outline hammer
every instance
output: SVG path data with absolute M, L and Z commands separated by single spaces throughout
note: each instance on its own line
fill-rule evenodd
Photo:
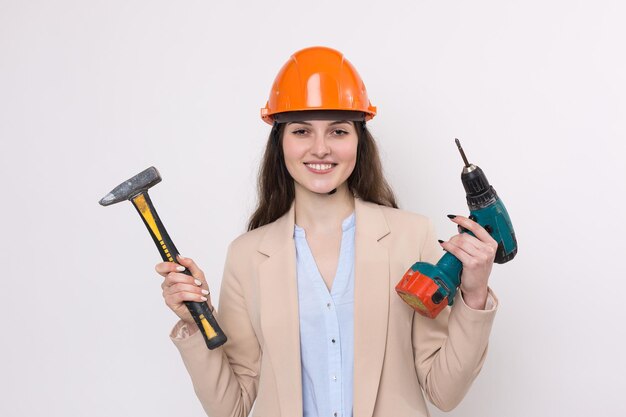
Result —
M 139 213 L 164 261 L 174 262 L 179 253 L 162 223 L 154 207 L 148 194 L 148 189 L 161 181 L 161 177 L 156 167 L 149 167 L 116 187 L 98 202 L 103 206 L 111 205 L 126 200 L 130 200 Z M 226 342 L 226 336 L 219 326 L 215 318 L 205 302 L 184 301 L 202 334 L 209 349 L 215 349 Z M 183 273 L 192 276 L 187 268 Z

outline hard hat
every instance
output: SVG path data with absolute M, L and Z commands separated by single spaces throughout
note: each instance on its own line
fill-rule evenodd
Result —
M 294 53 L 281 69 L 275 79 L 266 105 L 261 110 L 261 118 L 271 125 L 276 119 L 275 115 L 283 113 L 316 110 L 334 110 L 356 112 L 361 112 L 361 120 L 368 120 L 376 116 L 376 107 L 371 105 L 363 81 L 351 63 L 338 51 L 330 48 L 317 46 L 303 49 Z

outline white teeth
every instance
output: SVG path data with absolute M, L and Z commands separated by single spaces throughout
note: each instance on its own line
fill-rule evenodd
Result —
M 321 171 L 322 170 L 327 170 L 331 168 L 332 168 L 332 164 L 305 164 L 309 167 L 313 169 Z

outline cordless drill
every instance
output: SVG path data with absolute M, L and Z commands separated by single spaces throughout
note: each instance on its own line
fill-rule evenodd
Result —
M 416 262 L 405 274 L 395 288 L 400 297 L 418 312 L 426 317 L 435 318 L 446 305 L 452 305 L 459 285 L 462 269 L 462 263 L 451 253 L 446 252 L 436 265 L 424 262 Z M 462 172 L 461 179 L 466 192 L 466 197 L 470 213 L 469 218 L 481 225 L 498 243 L 498 247 L 494 262 L 500 264 L 505 263 L 513 259 L 517 252 L 517 243 L 514 231 L 507 210 L 481 169 L 468 161 L 458 139 L 454 139 L 465 164 Z M 469 233 L 473 235 L 470 231 L 462 229 L 462 233 Z

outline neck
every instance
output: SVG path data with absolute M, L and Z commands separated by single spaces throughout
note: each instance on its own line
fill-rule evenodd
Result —
M 336 192 L 330 195 L 313 193 L 305 189 L 296 183 L 295 186 L 295 220 L 297 224 L 308 232 L 320 232 L 322 233 L 335 231 L 341 227 L 342 221 L 350 215 L 354 210 L 354 198 L 345 183 L 338 187 Z

